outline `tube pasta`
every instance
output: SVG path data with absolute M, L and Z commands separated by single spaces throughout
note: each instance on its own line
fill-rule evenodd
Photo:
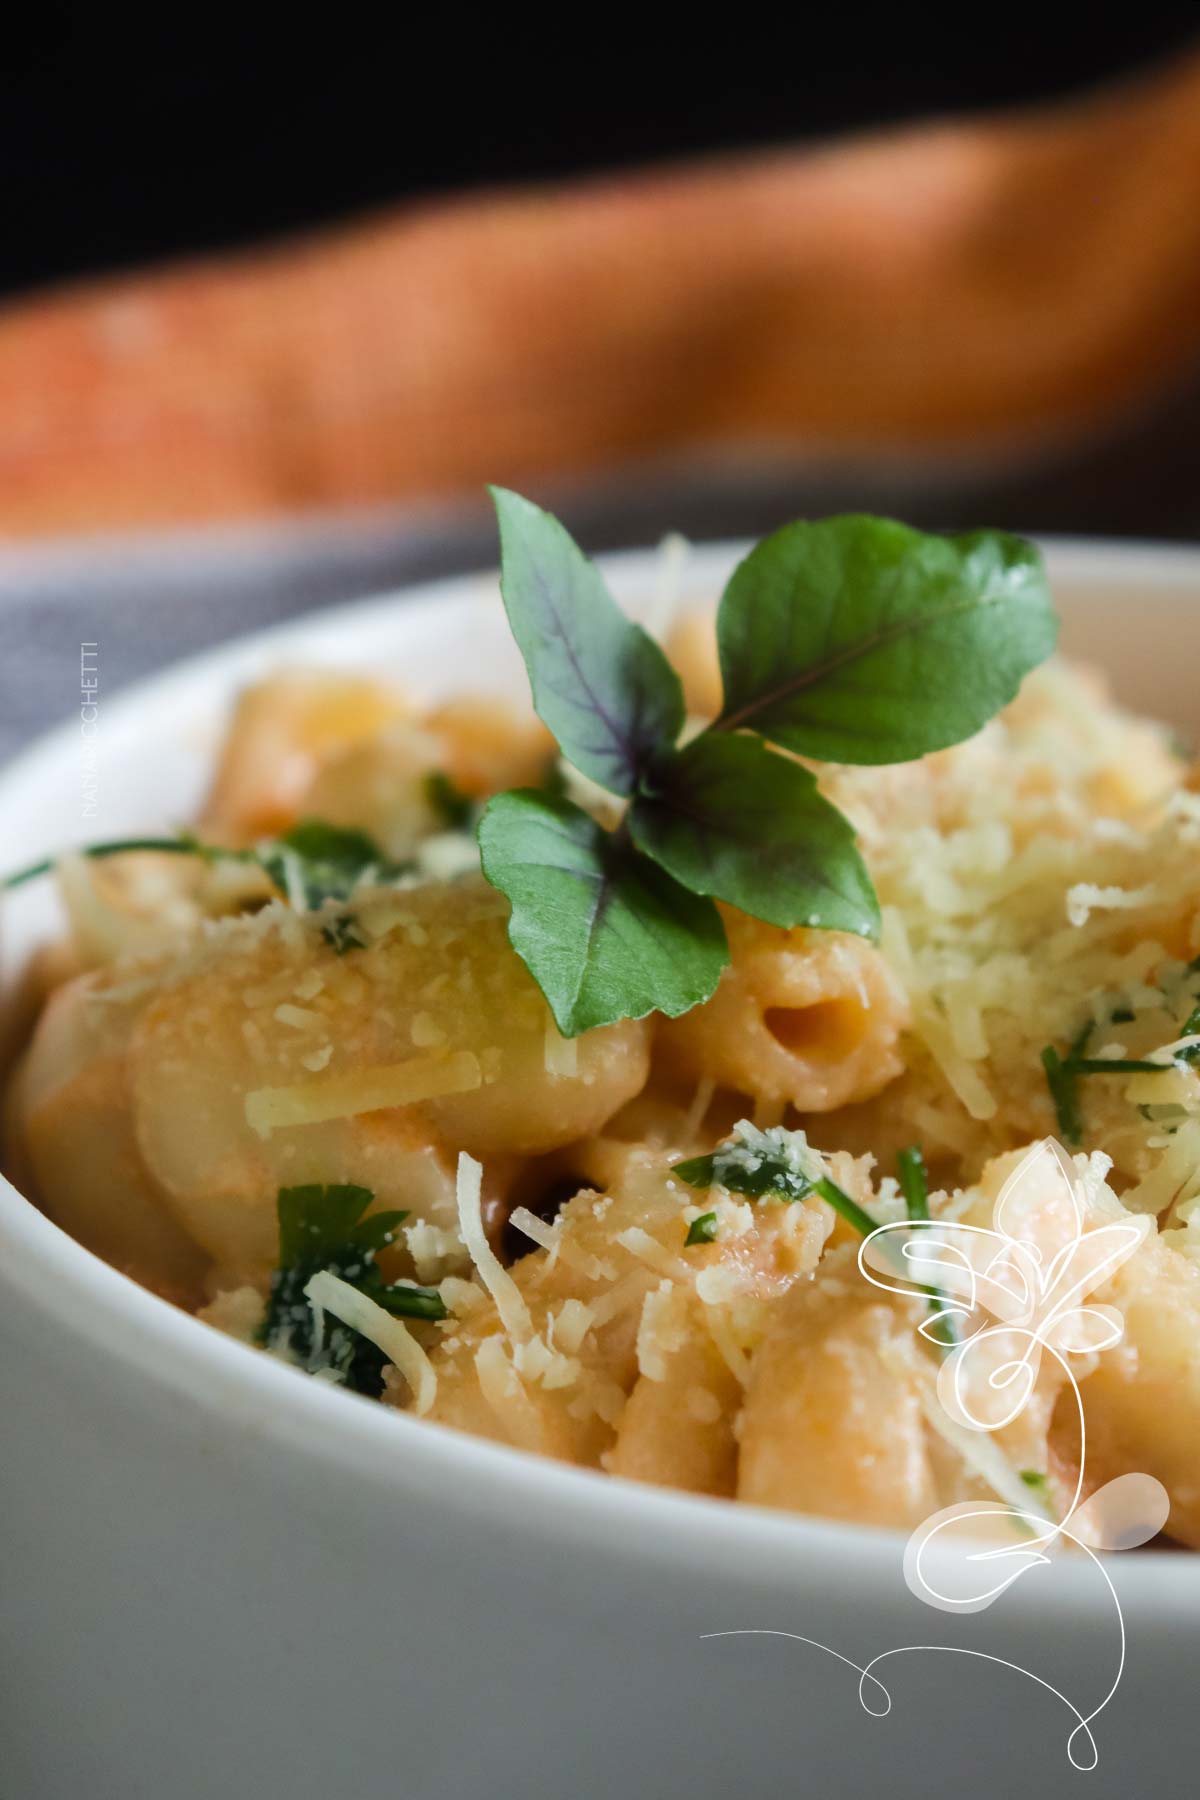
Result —
M 323 671 L 282 671 L 244 690 L 236 705 L 201 821 L 201 829 L 219 841 L 242 844 L 284 828 L 293 822 L 322 762 L 352 745 L 375 737 L 383 728 L 407 715 L 408 709 L 398 694 L 376 681 L 351 675 L 335 676 Z
M 535 784 L 542 778 L 554 745 L 541 724 L 529 724 L 504 702 L 456 702 L 437 707 L 419 723 L 406 719 L 344 747 L 322 762 L 297 807 L 302 813 L 341 826 L 364 828 L 392 860 L 405 861 L 417 851 L 423 838 L 444 831 L 448 823 L 429 794 L 429 776 L 442 773 L 466 797 L 480 798 L 502 788 Z
M 846 934 L 772 927 L 723 907 L 732 961 L 712 999 L 679 1019 L 660 1024 L 655 1056 L 694 1080 L 708 1075 L 722 1085 L 764 1101 L 785 1102 L 804 1112 L 823 1112 L 876 1094 L 903 1070 L 898 1043 L 908 1012 L 899 983 L 878 951 Z

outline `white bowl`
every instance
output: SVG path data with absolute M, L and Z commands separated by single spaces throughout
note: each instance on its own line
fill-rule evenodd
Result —
M 1195 1755 L 1191 1704 L 1200 1613 L 1200 1557 L 1147 1551 L 1108 1561 L 1119 1605 L 1098 1568 L 1077 1557 L 1034 1569 L 989 1611 L 961 1618 L 921 1606 L 902 1580 L 903 1537 L 681 1496 L 561 1467 L 410 1419 L 304 1378 L 200 1325 L 97 1261 L 0 1182 L 0 1789 L 14 1800 L 202 1800 L 370 1800 L 414 1789 L 464 1800 L 559 1793 L 582 1797 L 924 1794 L 953 1778 L 977 1794 L 1056 1794 L 1068 1778 L 1067 1737 L 1114 1685 L 1128 1631 L 1124 1676 L 1092 1726 L 1100 1757 L 1088 1793 L 1182 1792 Z M 232 690 L 281 661 L 372 668 L 426 694 L 521 689 L 523 677 L 489 578 L 470 578 L 338 609 L 196 659 L 109 702 L 102 626 L 96 813 L 81 819 L 82 740 L 77 719 L 42 741 L 0 776 L 0 843 L 7 868 L 62 845 L 180 821 L 196 806 Z M 1200 554 L 1163 547 L 1055 543 L 1049 551 L 1069 649 L 1111 669 L 1119 696 L 1186 729 L 1197 717 L 1193 672 L 1200 662 Z M 56 928 L 53 894 L 45 882 L 4 903 L 4 963 L 10 981 L 32 943 Z M 650 603 L 658 560 L 638 552 L 608 562 L 615 588 L 634 611 Z M 713 598 L 737 547 L 698 548 L 686 567 L 687 596 Z M 895 1703 L 884 1718 L 860 1705 L 858 1665 L 905 1648 L 876 1667 Z

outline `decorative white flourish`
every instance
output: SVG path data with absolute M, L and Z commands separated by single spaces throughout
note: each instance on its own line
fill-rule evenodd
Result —
M 1113 1602 L 1119 1639 L 1114 1680 L 1105 1696 L 1086 1715 L 1051 1683 L 1002 1657 L 948 1645 L 899 1645 L 862 1666 L 812 1639 L 796 1637 L 859 1669 L 863 1710 L 883 1717 L 892 1701 L 874 1671 L 883 1660 L 919 1650 L 971 1656 L 1015 1670 L 1056 1695 L 1077 1721 L 1067 1741 L 1068 1759 L 1079 1770 L 1093 1769 L 1099 1758 L 1090 1724 L 1116 1694 L 1125 1664 L 1125 1627 L 1114 1586 L 1096 1551 L 1137 1547 L 1161 1531 L 1170 1508 L 1166 1490 L 1150 1475 L 1127 1474 L 1110 1481 L 1084 1500 L 1086 1429 L 1082 1397 L 1070 1360 L 1114 1347 L 1123 1335 L 1124 1321 L 1116 1307 L 1084 1303 L 1154 1231 L 1151 1220 L 1125 1215 L 1089 1225 L 1087 1197 L 1078 1170 L 1061 1144 L 1048 1138 L 1031 1147 L 1003 1186 L 988 1227 L 942 1218 L 882 1224 L 862 1242 L 858 1264 L 869 1281 L 892 1293 L 926 1296 L 930 1309 L 917 1330 L 944 1355 L 930 1394 L 931 1421 L 982 1471 L 998 1498 L 957 1503 L 934 1514 L 912 1533 L 904 1554 L 904 1577 L 911 1591 L 929 1606 L 955 1613 L 974 1613 L 990 1605 L 1032 1567 L 1047 1565 L 1055 1548 L 1068 1541 L 1096 1567 Z M 1079 1423 L 1079 1465 L 1071 1503 L 1058 1521 L 1037 1501 L 1050 1492 L 1043 1475 L 1014 1469 L 1000 1445 L 988 1445 L 972 1456 L 970 1434 L 994 1435 L 1015 1424 L 1036 1395 L 1045 1356 L 1050 1357 L 1073 1394 Z M 869 1705 L 867 1695 L 878 1690 L 885 1704 Z

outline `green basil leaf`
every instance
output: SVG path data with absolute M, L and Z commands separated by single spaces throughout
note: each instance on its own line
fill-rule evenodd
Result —
M 1023 677 L 1055 648 L 1057 626 L 1039 551 L 1019 538 L 996 532 L 978 532 L 953 538 L 926 535 L 893 521 L 849 514 L 820 522 L 791 524 L 764 540 L 740 564 L 725 590 L 717 621 L 726 729 L 749 727 L 791 750 L 826 761 L 878 764 L 909 760 L 960 741 L 978 730 L 1014 696 Z
M 625 1018 L 640 1018 L 656 1010 L 674 1018 L 710 997 L 729 958 L 723 926 L 712 901 L 688 892 L 654 864 L 603 831 L 582 809 L 563 799 L 527 788 L 493 797 L 480 820 L 479 838 L 484 875 L 511 900 L 510 941 L 545 995 L 561 1033 L 567 1037 Z
M 529 673 L 534 707 L 570 761 L 582 773 L 617 795 L 629 794 L 652 751 L 674 743 L 684 722 L 682 684 L 657 643 L 619 610 L 599 572 L 556 518 L 508 489 L 492 488 L 501 537 L 501 589 L 510 624 Z
M 721 899 L 754 916 L 784 928 L 799 925 L 877 936 L 880 924 L 878 904 L 849 823 L 820 793 L 813 774 L 801 764 L 772 751 L 758 736 L 704 733 L 654 771 L 654 795 L 636 798 L 628 822 L 633 841 L 689 890 Z

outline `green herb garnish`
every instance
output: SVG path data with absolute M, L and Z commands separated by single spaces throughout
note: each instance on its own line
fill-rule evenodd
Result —
M 1023 1469 L 1018 1472 L 1020 1481 L 1028 1488 L 1046 1516 L 1053 1516 L 1053 1499 L 1047 1475 L 1034 1469 Z
M 208 863 L 233 862 L 259 867 L 292 904 L 302 911 L 319 908 L 325 901 L 346 899 L 366 878 L 389 881 L 406 872 L 407 866 L 391 862 L 368 834 L 358 829 L 337 827 L 318 820 L 305 820 L 276 837 L 263 840 L 249 848 L 234 849 L 205 843 L 189 832 L 166 838 L 123 839 L 83 847 L 76 853 L 95 860 L 137 852 L 193 855 Z M 0 888 L 13 888 L 52 872 L 56 859 L 47 858 L 0 881 Z
M 191 834 L 181 833 L 175 836 L 164 838 L 137 838 L 114 840 L 77 849 L 72 853 L 98 860 L 120 855 L 146 852 L 195 855 L 211 861 L 222 855 L 237 860 L 248 860 L 251 853 L 242 851 L 221 851 L 203 844 Z M 59 857 L 44 858 L 0 880 L 0 888 L 12 889 L 53 872 Z
M 912 1145 L 900 1151 L 897 1158 L 898 1176 L 906 1207 L 909 1222 L 922 1223 L 930 1221 L 928 1198 L 928 1174 L 920 1146 Z M 930 1331 L 926 1333 L 942 1349 L 953 1348 L 958 1341 L 951 1302 L 942 1289 L 932 1284 L 925 1284 L 921 1291 L 927 1295 L 934 1320 L 944 1321 L 945 1336 L 937 1337 Z
M 814 1176 L 806 1172 L 781 1131 L 759 1133 L 744 1124 L 736 1128 L 732 1142 L 713 1153 L 675 1163 L 671 1171 L 693 1187 L 704 1189 L 717 1185 L 748 1198 L 795 1202 L 816 1194 L 865 1237 L 877 1229 L 877 1222 L 830 1178 L 822 1174 Z
M 322 926 L 321 937 L 340 957 L 353 949 L 366 947 L 366 940 L 359 934 L 358 921 L 353 913 L 346 913 L 335 916 Z
M 1081 1030 L 1069 1048 L 1064 1059 L 1053 1045 L 1048 1045 L 1042 1050 L 1041 1059 L 1051 1097 L 1054 1104 L 1060 1134 L 1068 1146 L 1078 1147 L 1082 1144 L 1083 1130 L 1078 1088 L 1079 1063 L 1093 1034 L 1094 1023 L 1090 1020 Z
M 715 1210 L 701 1214 L 691 1222 L 685 1240 L 685 1247 L 708 1244 L 716 1240 L 717 1234 L 717 1215 Z
M 1039 553 L 1024 541 L 995 532 L 948 538 L 924 535 L 891 521 L 856 515 L 788 526 L 760 543 L 732 574 L 716 621 L 725 700 L 718 720 L 681 749 L 684 708 L 680 680 L 655 640 L 621 613 L 598 571 L 555 518 L 511 491 L 492 489 L 500 526 L 503 599 L 530 678 L 534 705 L 571 765 L 629 806 L 612 832 L 567 798 L 528 788 L 491 799 L 477 829 L 484 873 L 511 901 L 510 941 L 544 992 L 563 1036 L 654 1011 L 675 1017 L 710 997 L 729 957 L 716 899 L 773 923 L 878 935 L 878 903 L 848 822 L 819 792 L 811 771 L 778 750 L 821 760 L 874 764 L 908 760 L 971 736 L 1014 695 L 1024 675 L 1052 651 L 1057 628 Z
M 1196 1005 L 1190 1012 L 1180 1029 L 1179 1036 L 1183 1038 L 1200 1034 L 1200 1005 Z M 1175 1052 L 1175 1061 L 1190 1062 L 1200 1059 L 1200 1045 L 1189 1045 Z
M 1088 1057 L 1085 1052 L 1095 1030 L 1094 1022 L 1088 1021 L 1063 1057 L 1052 1044 L 1042 1050 L 1041 1059 L 1051 1097 L 1054 1103 L 1060 1135 L 1069 1146 L 1078 1148 L 1083 1142 L 1083 1126 L 1078 1084 L 1079 1078 L 1123 1074 L 1161 1074 L 1175 1067 L 1185 1067 L 1200 1060 L 1200 1045 L 1191 1045 L 1174 1052 L 1166 1061 L 1149 1058 L 1105 1057 Z M 1195 1005 L 1177 1034 L 1182 1037 L 1200 1034 L 1200 1005 Z M 1112 1012 L 1110 1023 L 1130 1023 L 1135 1016 L 1129 1008 Z
M 271 1278 L 267 1310 L 258 1334 L 260 1344 L 295 1361 L 309 1372 L 329 1371 L 353 1391 L 376 1398 L 382 1390 L 382 1372 L 387 1360 L 375 1344 L 342 1322 L 331 1318 L 318 1338 L 314 1311 L 304 1291 L 314 1275 L 327 1270 L 396 1316 L 431 1321 L 448 1316 L 438 1290 L 401 1283 L 386 1284 L 375 1260 L 378 1251 L 390 1244 L 408 1212 L 395 1210 L 366 1214 L 374 1198 L 372 1191 L 354 1184 L 285 1187 L 278 1191 L 279 1263 Z
M 897 1159 L 900 1186 L 905 1199 L 907 1214 L 910 1221 L 924 1221 L 930 1218 L 928 1203 L 928 1179 L 923 1154 L 918 1146 L 909 1146 L 899 1152 Z
M 314 910 L 327 900 L 345 900 L 366 878 L 391 879 L 403 872 L 401 866 L 389 862 L 371 836 L 356 828 L 343 828 L 312 819 L 302 821 L 285 833 L 254 848 L 252 856 L 281 891 L 303 909 Z
M 439 813 L 447 829 L 466 832 L 474 829 L 481 809 L 480 803 L 462 791 L 448 774 L 440 770 L 434 770 L 425 777 L 425 792 L 431 807 Z

